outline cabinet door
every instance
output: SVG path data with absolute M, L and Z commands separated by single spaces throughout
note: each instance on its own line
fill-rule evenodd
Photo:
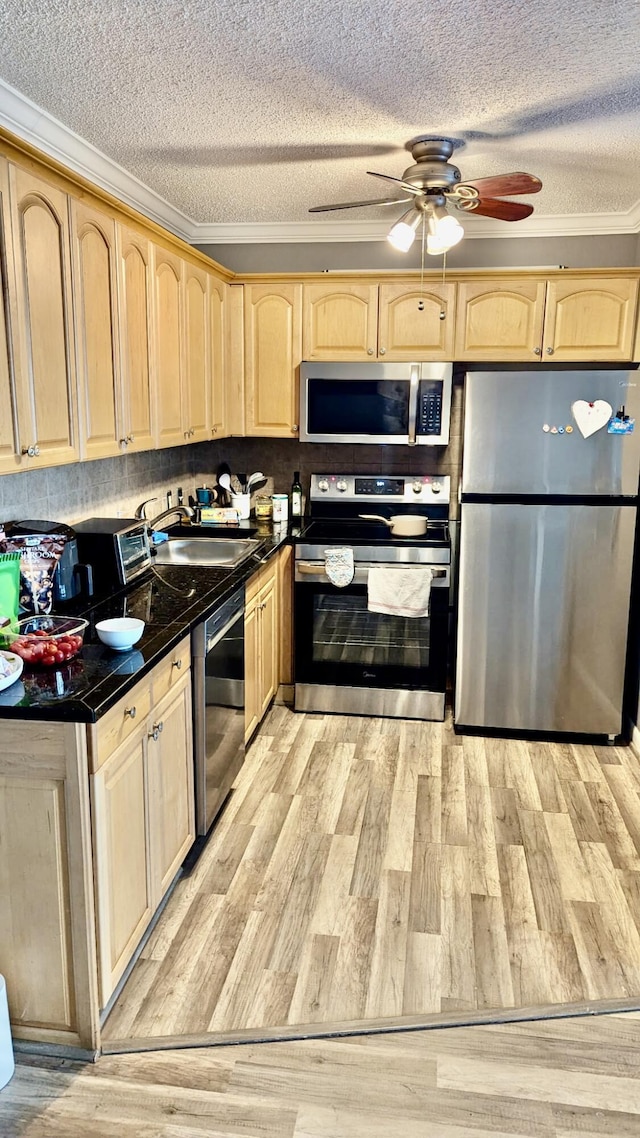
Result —
M 209 325 L 207 274 L 185 261 L 184 269 L 185 327 L 186 334 L 185 353 L 185 393 L 183 403 L 183 431 L 187 442 L 205 441 L 210 437 L 209 420 Z
M 260 681 L 259 718 L 262 719 L 275 695 L 278 685 L 278 633 L 276 621 L 276 567 L 274 563 L 272 579 L 261 589 L 258 600 Z
M 303 359 L 308 360 L 358 360 L 374 357 L 377 353 L 377 315 L 378 285 L 354 284 L 341 285 L 311 284 L 304 286 L 303 310 Z
M 132 451 L 153 449 L 150 356 L 151 331 L 150 294 L 151 274 L 149 242 L 135 231 L 118 224 L 116 237 L 118 258 L 119 316 L 122 406 L 122 434 L 127 450 Z
M 118 328 L 115 239 L 115 221 L 78 200 L 71 199 L 74 301 L 80 440 L 80 452 L 83 459 L 110 457 L 120 452 L 125 425 L 121 422 L 121 398 L 117 336 Z
M 578 280 L 563 278 L 549 281 L 547 288 L 543 358 L 552 357 L 553 361 L 620 361 L 632 359 L 638 288 L 637 280 L 623 278 Z
M 449 360 L 453 358 L 455 327 L 455 283 L 434 288 L 431 284 L 423 290 L 415 286 L 382 283 L 379 292 L 378 356 L 397 360 Z
M 217 438 L 224 437 L 227 433 L 226 424 L 225 381 L 227 322 L 227 285 L 216 277 L 209 275 L 209 319 L 210 353 L 209 359 L 210 381 L 209 391 L 211 435 Z
M 154 357 L 156 385 L 156 422 L 155 427 L 156 445 L 163 448 L 185 443 L 182 424 L 183 356 L 182 305 L 182 262 L 178 257 L 158 247 L 153 245 L 152 262 L 153 267 L 154 333 Z
M 285 437 L 298 434 L 298 394 L 297 371 L 301 358 L 301 285 L 284 283 L 280 286 L 246 286 L 244 310 L 245 322 L 246 428 L 246 435 Z
M 249 740 L 260 720 L 259 675 L 258 597 L 247 603 L 245 611 L 244 630 L 245 672 L 245 739 Z
M 100 1006 L 105 1006 L 125 969 L 152 915 L 153 906 L 148 846 L 146 795 L 146 730 L 137 732 L 119 748 L 91 779 L 95 868 L 100 993 Z
M 156 705 L 149 722 L 148 739 L 149 844 L 155 909 L 166 891 L 195 839 L 192 730 L 191 672 Z
M 10 353 L 9 330 L 11 326 L 10 302 L 13 297 L 13 283 L 9 279 L 13 264 L 9 209 L 8 164 L 0 158 L 0 472 L 16 472 L 20 467 L 19 428 Z
M 455 354 L 456 359 L 503 361 L 508 360 L 527 360 L 535 362 L 541 355 L 546 281 L 534 279 L 529 281 L 516 281 L 497 284 L 490 282 L 462 282 L 458 284 Z
M 72 302 L 70 267 L 70 243 L 67 213 L 67 195 L 25 170 L 10 165 L 10 191 L 16 287 L 15 363 L 21 450 L 33 449 L 35 454 L 27 457 L 30 466 L 46 466 L 78 460 L 75 359 L 73 349 Z

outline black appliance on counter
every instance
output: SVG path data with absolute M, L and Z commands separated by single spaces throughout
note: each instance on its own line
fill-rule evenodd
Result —
M 297 539 L 295 554 L 295 710 L 439 720 L 444 719 L 449 640 L 451 549 L 448 520 L 449 516 L 450 479 L 445 476 L 312 475 L 309 502 L 311 519 Z M 369 569 L 382 565 L 409 567 L 430 566 L 432 574 L 429 615 L 417 619 L 368 611 L 367 584 Z M 395 537 L 384 522 L 362 521 L 361 514 L 423 514 L 429 519 L 424 537 Z M 333 547 L 353 548 L 355 573 L 352 582 L 342 589 L 330 583 L 325 570 L 325 553 Z
M 80 554 L 93 568 L 96 595 L 106 596 L 125 587 L 142 575 L 151 566 L 151 555 L 148 524 L 145 520 L 114 518 L 91 518 L 76 524 L 75 529 Z
M 93 577 L 91 564 L 80 561 L 77 539 L 75 529 L 65 524 L 47 520 L 26 519 L 5 524 L 5 529 L 8 536 L 24 536 L 33 534 L 52 535 L 63 535 L 66 539 L 61 556 L 53 576 L 53 607 L 57 608 L 81 595 L 88 597 L 93 596 Z

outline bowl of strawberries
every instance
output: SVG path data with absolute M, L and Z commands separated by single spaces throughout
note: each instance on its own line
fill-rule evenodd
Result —
M 82 647 L 88 621 L 81 618 L 72 618 L 50 615 L 28 617 L 19 621 L 4 636 L 5 644 L 9 651 L 14 653 L 23 660 L 25 668 L 36 669 L 61 667 L 76 656 Z

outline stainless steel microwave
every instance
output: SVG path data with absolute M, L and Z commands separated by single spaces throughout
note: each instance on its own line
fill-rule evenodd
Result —
M 300 369 L 300 440 L 305 442 L 374 443 L 420 445 L 445 445 L 449 441 L 452 377 L 452 363 L 376 363 L 302 362 Z

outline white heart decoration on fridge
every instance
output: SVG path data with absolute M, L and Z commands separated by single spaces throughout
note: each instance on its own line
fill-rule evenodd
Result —
M 584 400 L 578 400 L 572 404 L 571 410 L 575 421 L 583 437 L 587 438 L 607 425 L 613 414 L 613 408 L 609 403 L 603 400 L 597 400 L 591 403 Z

